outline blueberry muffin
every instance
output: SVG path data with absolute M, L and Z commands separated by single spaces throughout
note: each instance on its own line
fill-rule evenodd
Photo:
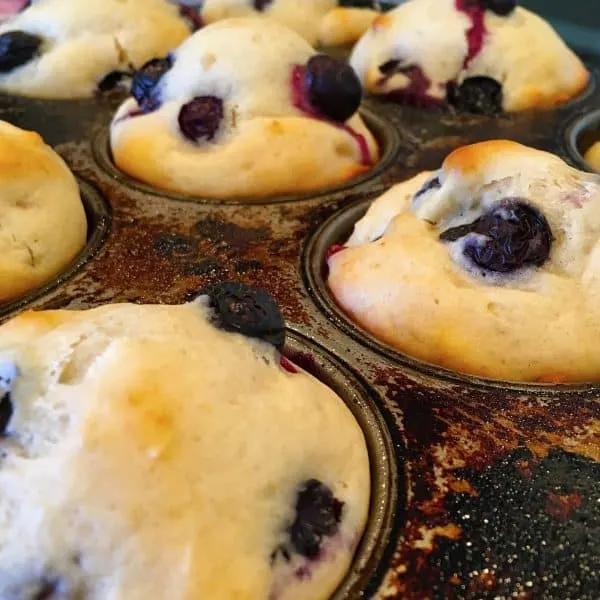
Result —
M 85 214 L 76 180 L 60 157 L 46 145 L 37 133 L 24 131 L 4 122 L 0 121 L 0 247 L 0 302 L 13 299 L 45 282 L 69 264 L 85 244 L 87 227 Z
M 596 381 L 600 379 L 600 358 L 596 350 L 600 329 L 600 177 L 573 169 L 556 156 L 506 141 L 491 141 L 456 149 L 436 172 L 422 174 L 393 188 L 374 202 L 343 248 L 333 248 L 329 261 L 328 285 L 337 302 L 357 324 L 384 342 L 416 358 L 451 369 L 491 378 L 522 381 Z
M 375 19 L 373 25 L 354 48 L 351 61 L 366 90 L 373 94 L 390 95 L 398 101 L 420 105 L 451 105 L 462 111 L 490 114 L 547 108 L 566 102 L 582 91 L 588 83 L 589 73 L 579 59 L 564 43 L 548 23 L 534 13 L 517 6 L 516 0 L 412 0 Z
M 267 294 L 233 283 L 217 285 L 193 303 L 179 306 L 110 305 L 87 311 L 28 312 L 0 327 L 0 381 L 2 441 L 1 496 L 0 593 L 1 598 L 171 599 L 325 600 L 329 598 L 347 571 L 366 522 L 370 489 L 369 463 L 362 431 L 341 399 L 327 387 L 280 356 L 276 348 L 283 340 L 283 322 L 274 302 Z
M 166 53 L 181 43 L 190 33 L 188 26 L 179 13 L 179 9 L 165 0 L 98 0 L 83 2 L 79 0 L 43 0 L 34 3 L 0 26 L 0 90 L 15 94 L 47 98 L 79 98 L 92 96 L 95 91 L 143 64 L 152 57 Z
M 349 66 L 324 55 L 319 55 L 296 33 L 272 21 L 249 18 L 226 20 L 204 28 L 192 36 L 171 55 L 150 61 L 134 77 L 131 98 L 120 107 L 111 125 L 111 149 L 116 165 L 131 176 L 158 188 L 196 196 L 215 198 L 243 197 L 260 199 L 274 195 L 308 192 L 346 181 L 369 169 L 378 158 L 377 144 L 358 114 L 362 91 L 356 75 Z
M 319 44 L 330 46 L 355 43 L 370 26 L 378 14 L 376 10 L 366 8 L 340 7 L 337 0 L 265 0 L 205 0 L 201 10 L 201 18 L 205 23 L 210 24 L 223 19 L 256 16 L 265 17 L 293 29 L 314 46 Z

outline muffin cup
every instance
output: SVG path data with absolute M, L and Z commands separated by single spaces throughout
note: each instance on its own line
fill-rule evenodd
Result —
M 310 193 L 295 195 L 285 195 L 269 197 L 263 199 L 239 198 L 218 199 L 205 197 L 198 197 L 171 192 L 156 188 L 134 178 L 120 170 L 114 162 L 110 148 L 109 133 L 108 129 L 101 129 L 92 141 L 93 154 L 99 166 L 123 185 L 150 194 L 154 194 L 178 200 L 209 204 L 228 204 L 237 205 L 244 204 L 261 205 L 299 201 L 318 197 L 322 198 L 351 189 L 362 189 L 364 185 L 378 179 L 381 174 L 386 171 L 397 157 L 400 142 L 395 130 L 391 128 L 386 119 L 367 108 L 363 108 L 360 113 L 365 123 L 374 136 L 378 143 L 380 151 L 380 159 L 374 166 L 364 173 L 343 183 Z
M 89 184 L 80 180 L 79 184 L 81 200 L 85 211 L 88 226 L 86 244 L 66 268 L 42 285 L 15 299 L 5 303 L 0 303 L 0 320 L 5 318 L 26 308 L 33 302 L 59 287 L 80 271 L 88 261 L 92 260 L 101 247 L 110 229 L 111 215 L 109 206 L 95 188 Z

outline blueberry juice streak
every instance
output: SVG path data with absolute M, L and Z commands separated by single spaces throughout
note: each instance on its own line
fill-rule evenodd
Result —
M 399 72 L 409 79 L 409 83 L 406 87 L 392 91 L 388 95 L 391 99 L 401 103 L 423 108 L 440 106 L 444 106 L 444 100 L 432 97 L 428 92 L 431 86 L 431 81 L 424 72 L 422 68 L 416 65 L 406 66 L 401 66 L 400 61 L 396 60 L 391 60 L 379 66 L 382 76 L 377 83 L 381 86 L 394 75 Z
M 467 15 L 471 22 L 471 26 L 467 32 L 468 53 L 464 61 L 463 67 L 466 69 L 481 51 L 487 32 L 485 28 L 485 9 L 479 3 L 472 0 L 455 0 L 455 5 L 457 10 Z
M 357 142 L 359 148 L 361 159 L 361 165 L 366 166 L 372 166 L 373 163 L 367 142 L 364 136 L 358 133 L 346 124 L 329 118 L 316 109 L 309 100 L 310 96 L 307 81 L 307 70 L 305 66 L 297 65 L 293 68 L 291 85 L 293 105 L 301 111 L 312 118 L 325 121 L 346 132 Z

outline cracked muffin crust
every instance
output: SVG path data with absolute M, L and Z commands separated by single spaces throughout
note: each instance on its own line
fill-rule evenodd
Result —
M 341 307 L 361 327 L 389 345 L 416 358 L 451 369 L 491 378 L 520 381 L 599 381 L 600 361 L 596 348 L 600 327 L 600 177 L 573 169 L 556 156 L 507 141 L 490 141 L 460 148 L 447 157 L 439 171 L 419 175 L 392 188 L 372 204 L 364 218 L 357 222 L 350 240 L 329 257 L 328 286 Z
M 296 33 L 272 21 L 249 18 L 225 20 L 202 29 L 187 40 L 172 55 L 149 62 L 134 77 L 132 89 L 133 97 L 121 105 L 111 125 L 111 149 L 116 165 L 130 175 L 158 188 L 201 197 L 220 198 L 243 197 L 260 199 L 274 195 L 309 192 L 346 181 L 368 170 L 378 159 L 377 143 L 357 113 L 362 95 L 360 83 L 352 69 L 344 63 L 323 55 L 319 55 Z
M 378 14 L 374 9 L 364 8 L 338 7 L 338 0 L 256 0 L 205 0 L 201 10 L 202 21 L 209 24 L 228 18 L 251 17 L 264 17 L 291 28 L 304 38 L 313 46 L 318 45 L 334 46 L 355 43 L 370 26 Z
M 450 104 L 463 111 L 490 114 L 547 108 L 566 102 L 582 91 L 588 83 L 589 73 L 577 56 L 569 49 L 547 22 L 532 12 L 517 6 L 516 0 L 412 0 L 376 19 L 370 29 L 355 46 L 350 60 L 366 90 L 374 94 L 389 95 L 399 101 L 425 106 Z
M 62 160 L 41 138 L 37 133 L 22 130 L 0 120 L 0 188 L 2 192 L 0 199 L 0 302 L 11 300 L 42 284 L 66 267 L 85 244 L 87 228 L 86 217 L 75 178 Z
M 28 312 L 0 327 L 0 392 L 3 421 L 0 517 L 0 597 L 5 598 L 170 599 L 327 600 L 345 575 L 364 528 L 369 504 L 369 462 L 362 432 L 348 408 L 328 387 L 281 358 L 274 345 L 241 335 L 283 329 L 282 318 L 265 295 L 236 284 L 224 284 L 184 306 L 110 305 L 86 311 Z
M 11 93 L 44 98 L 79 98 L 92 96 L 107 77 L 128 73 L 153 57 L 164 54 L 179 45 L 191 32 L 185 22 L 180 16 L 178 8 L 164 0 L 96 0 L 84 2 L 77 0 L 44 0 L 32 4 L 23 11 L 0 25 L 0 90 Z

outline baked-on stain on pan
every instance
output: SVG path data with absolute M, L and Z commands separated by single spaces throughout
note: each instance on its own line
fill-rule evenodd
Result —
M 86 307 L 116 301 L 180 303 L 203 287 L 218 280 L 238 279 L 270 291 L 277 299 L 288 322 L 292 352 L 294 334 L 317 360 L 320 349 L 352 375 L 350 385 L 364 389 L 387 423 L 400 476 L 394 499 L 396 510 L 390 544 L 378 544 L 379 567 L 358 584 L 364 598 L 389 599 L 456 598 L 543 598 L 560 600 L 597 598 L 598 464 L 600 460 L 600 386 L 521 386 L 444 376 L 380 353 L 332 323 L 332 315 L 322 310 L 308 291 L 303 276 L 302 253 L 315 231 L 336 212 L 376 197 L 392 185 L 425 169 L 435 168 L 454 147 L 482 139 L 504 137 L 566 156 L 561 134 L 570 122 L 600 106 L 599 90 L 593 85 L 579 98 L 556 110 L 491 118 L 456 114 L 448 110 L 424 111 L 369 98 L 364 106 L 382 117 L 398 139 L 397 156 L 377 178 L 347 189 L 286 202 L 253 205 L 203 204 L 129 187 L 97 165 L 89 142 L 110 123 L 111 114 L 102 102 L 82 101 L 76 113 L 72 103 L 50 103 L 46 115 L 41 101 L 3 97 L 0 103 L 0 116 L 20 127 L 33 126 L 54 145 L 78 176 L 94 185 L 112 206 L 112 225 L 100 252 L 67 280 L 26 304 L 31 308 Z

